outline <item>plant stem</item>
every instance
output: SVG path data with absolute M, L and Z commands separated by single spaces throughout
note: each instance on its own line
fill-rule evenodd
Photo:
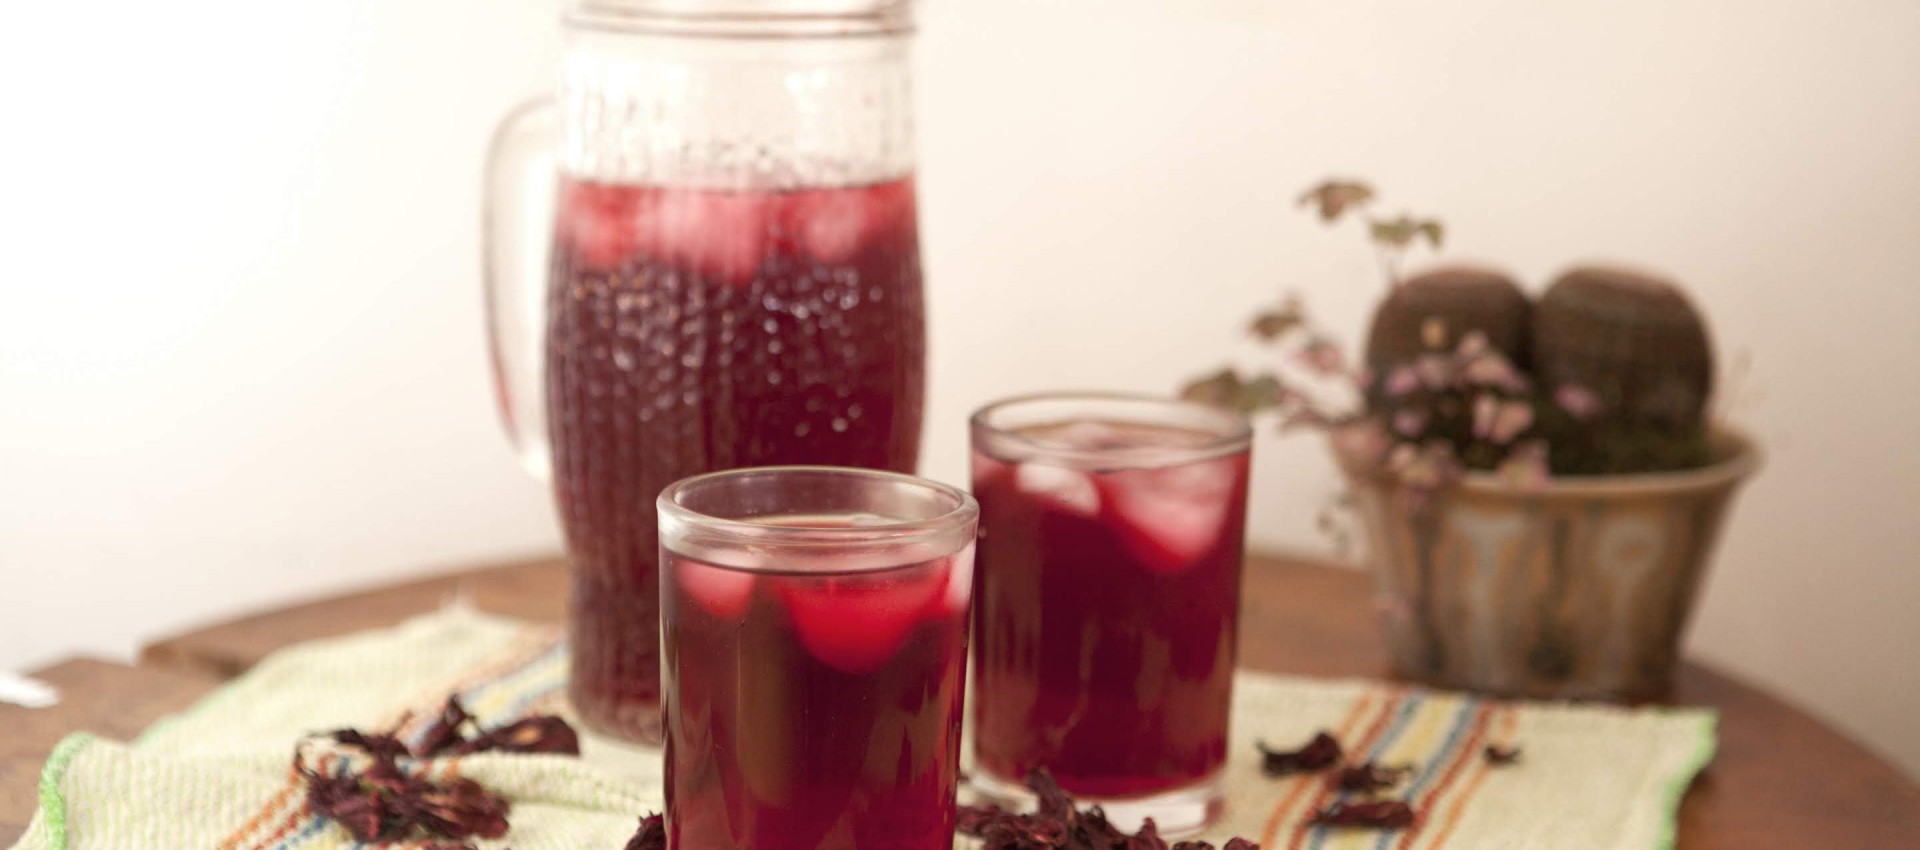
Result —
M 1399 259 L 1402 253 L 1399 249 L 1383 245 L 1373 239 L 1373 234 L 1379 222 L 1370 215 L 1364 218 L 1367 224 L 1369 240 L 1373 242 L 1376 262 L 1387 283 L 1389 290 L 1399 286 Z

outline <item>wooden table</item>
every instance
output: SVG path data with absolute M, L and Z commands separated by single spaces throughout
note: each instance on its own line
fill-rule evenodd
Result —
M 477 569 L 299 605 L 160 640 L 146 648 L 137 667 L 83 658 L 64 662 L 34 673 L 60 688 L 64 700 L 56 708 L 36 711 L 0 705 L 0 844 L 10 845 L 31 816 L 39 767 L 59 737 L 81 728 L 117 738 L 132 736 L 155 718 L 184 706 L 277 649 L 299 641 L 394 623 L 432 609 L 460 593 L 486 611 L 533 620 L 558 621 L 565 611 L 565 573 L 560 561 L 551 559 Z M 1687 664 L 1679 674 L 1675 697 L 1677 703 L 1717 706 L 1722 712 L 1720 755 L 1684 801 L 1679 850 L 1786 848 L 1920 848 L 1920 787 L 1866 750 L 1778 699 L 1699 665 Z M 1321 676 L 1383 676 L 1388 668 L 1384 647 L 1370 619 L 1365 577 L 1357 571 L 1256 556 L 1249 563 L 1241 661 L 1253 669 Z

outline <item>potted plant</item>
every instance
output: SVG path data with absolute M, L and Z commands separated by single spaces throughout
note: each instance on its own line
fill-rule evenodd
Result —
M 1364 534 L 1391 655 L 1400 675 L 1449 687 L 1540 698 L 1637 700 L 1658 697 L 1667 689 L 1700 582 L 1737 490 L 1760 466 L 1760 452 L 1747 436 L 1709 416 L 1715 362 L 1705 322 L 1681 289 L 1658 276 L 1616 266 L 1582 266 L 1563 273 L 1535 300 L 1503 273 L 1484 266 L 1448 265 L 1403 278 L 1399 266 L 1418 242 L 1438 249 L 1445 232 L 1437 220 L 1371 215 L 1372 191 L 1363 184 L 1330 180 L 1301 198 L 1327 222 L 1363 218 L 1391 287 L 1372 318 L 1363 362 L 1355 366 L 1309 321 L 1297 298 L 1256 316 L 1251 333 L 1282 354 L 1272 367 L 1252 374 L 1227 368 L 1188 384 L 1186 397 L 1280 418 L 1282 428 L 1311 427 L 1326 432 Z

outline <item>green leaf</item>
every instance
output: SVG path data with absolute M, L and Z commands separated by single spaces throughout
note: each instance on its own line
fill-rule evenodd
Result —
M 1305 325 L 1305 316 L 1298 298 L 1290 295 L 1278 308 L 1258 313 L 1249 328 L 1251 334 L 1262 341 L 1271 341 L 1287 333 Z
M 1375 243 L 1396 248 L 1404 248 L 1411 240 L 1414 230 L 1405 216 L 1398 219 L 1373 221 L 1370 226 L 1371 237 Z
M 1231 368 L 1226 368 L 1190 382 L 1181 390 L 1181 398 L 1250 415 L 1279 405 L 1284 388 L 1273 374 L 1265 373 L 1247 379 Z
M 1444 238 L 1444 227 L 1439 221 L 1431 219 L 1416 219 L 1409 215 L 1403 214 L 1395 218 L 1371 221 L 1371 234 L 1374 241 L 1379 244 L 1399 249 L 1408 248 L 1417 238 L 1424 238 L 1434 249 L 1440 247 Z
M 1250 414 L 1279 405 L 1283 387 L 1273 374 L 1261 374 L 1244 383 L 1240 388 L 1235 409 L 1244 414 Z
M 1348 210 L 1366 206 L 1375 196 L 1373 189 L 1365 183 L 1349 180 L 1329 179 L 1309 189 L 1299 197 L 1298 206 L 1314 208 L 1323 222 L 1335 222 Z
M 1192 380 L 1182 387 L 1180 395 L 1182 399 L 1212 406 L 1232 409 L 1236 405 L 1243 383 L 1237 372 L 1231 368 L 1224 368 L 1214 373 Z

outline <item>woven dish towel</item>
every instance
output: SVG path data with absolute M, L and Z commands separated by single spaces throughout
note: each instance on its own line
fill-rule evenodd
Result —
M 1245 835 L 1270 850 L 1459 848 L 1617 850 L 1671 847 L 1678 799 L 1714 750 L 1714 714 L 1696 710 L 1632 710 L 1500 702 L 1380 684 L 1243 674 L 1237 680 L 1226 819 L 1205 838 Z M 77 734 L 60 743 L 43 772 L 38 813 L 15 850 L 211 848 L 222 850 L 280 850 L 359 847 L 341 826 L 311 814 L 289 764 L 293 744 L 303 733 L 349 726 L 366 729 L 401 726 L 403 738 L 423 732 L 447 694 L 457 692 L 483 725 L 492 726 L 528 713 L 564 713 L 565 647 L 555 630 L 451 608 L 395 627 L 291 647 L 128 745 Z M 634 831 L 636 815 L 661 808 L 659 752 L 583 734 L 583 757 L 483 754 L 435 762 L 435 774 L 469 776 L 512 800 L 511 833 L 482 847 L 524 850 L 619 850 Z M 1310 812 L 1334 799 L 1322 774 L 1271 780 L 1259 774 L 1256 739 L 1290 747 L 1322 729 L 1333 731 L 1350 751 L 1385 764 L 1412 764 L 1416 772 L 1399 790 L 1422 815 L 1417 828 L 1397 832 L 1309 827 Z M 1488 742 L 1525 748 L 1519 764 L 1495 769 L 1480 755 Z

